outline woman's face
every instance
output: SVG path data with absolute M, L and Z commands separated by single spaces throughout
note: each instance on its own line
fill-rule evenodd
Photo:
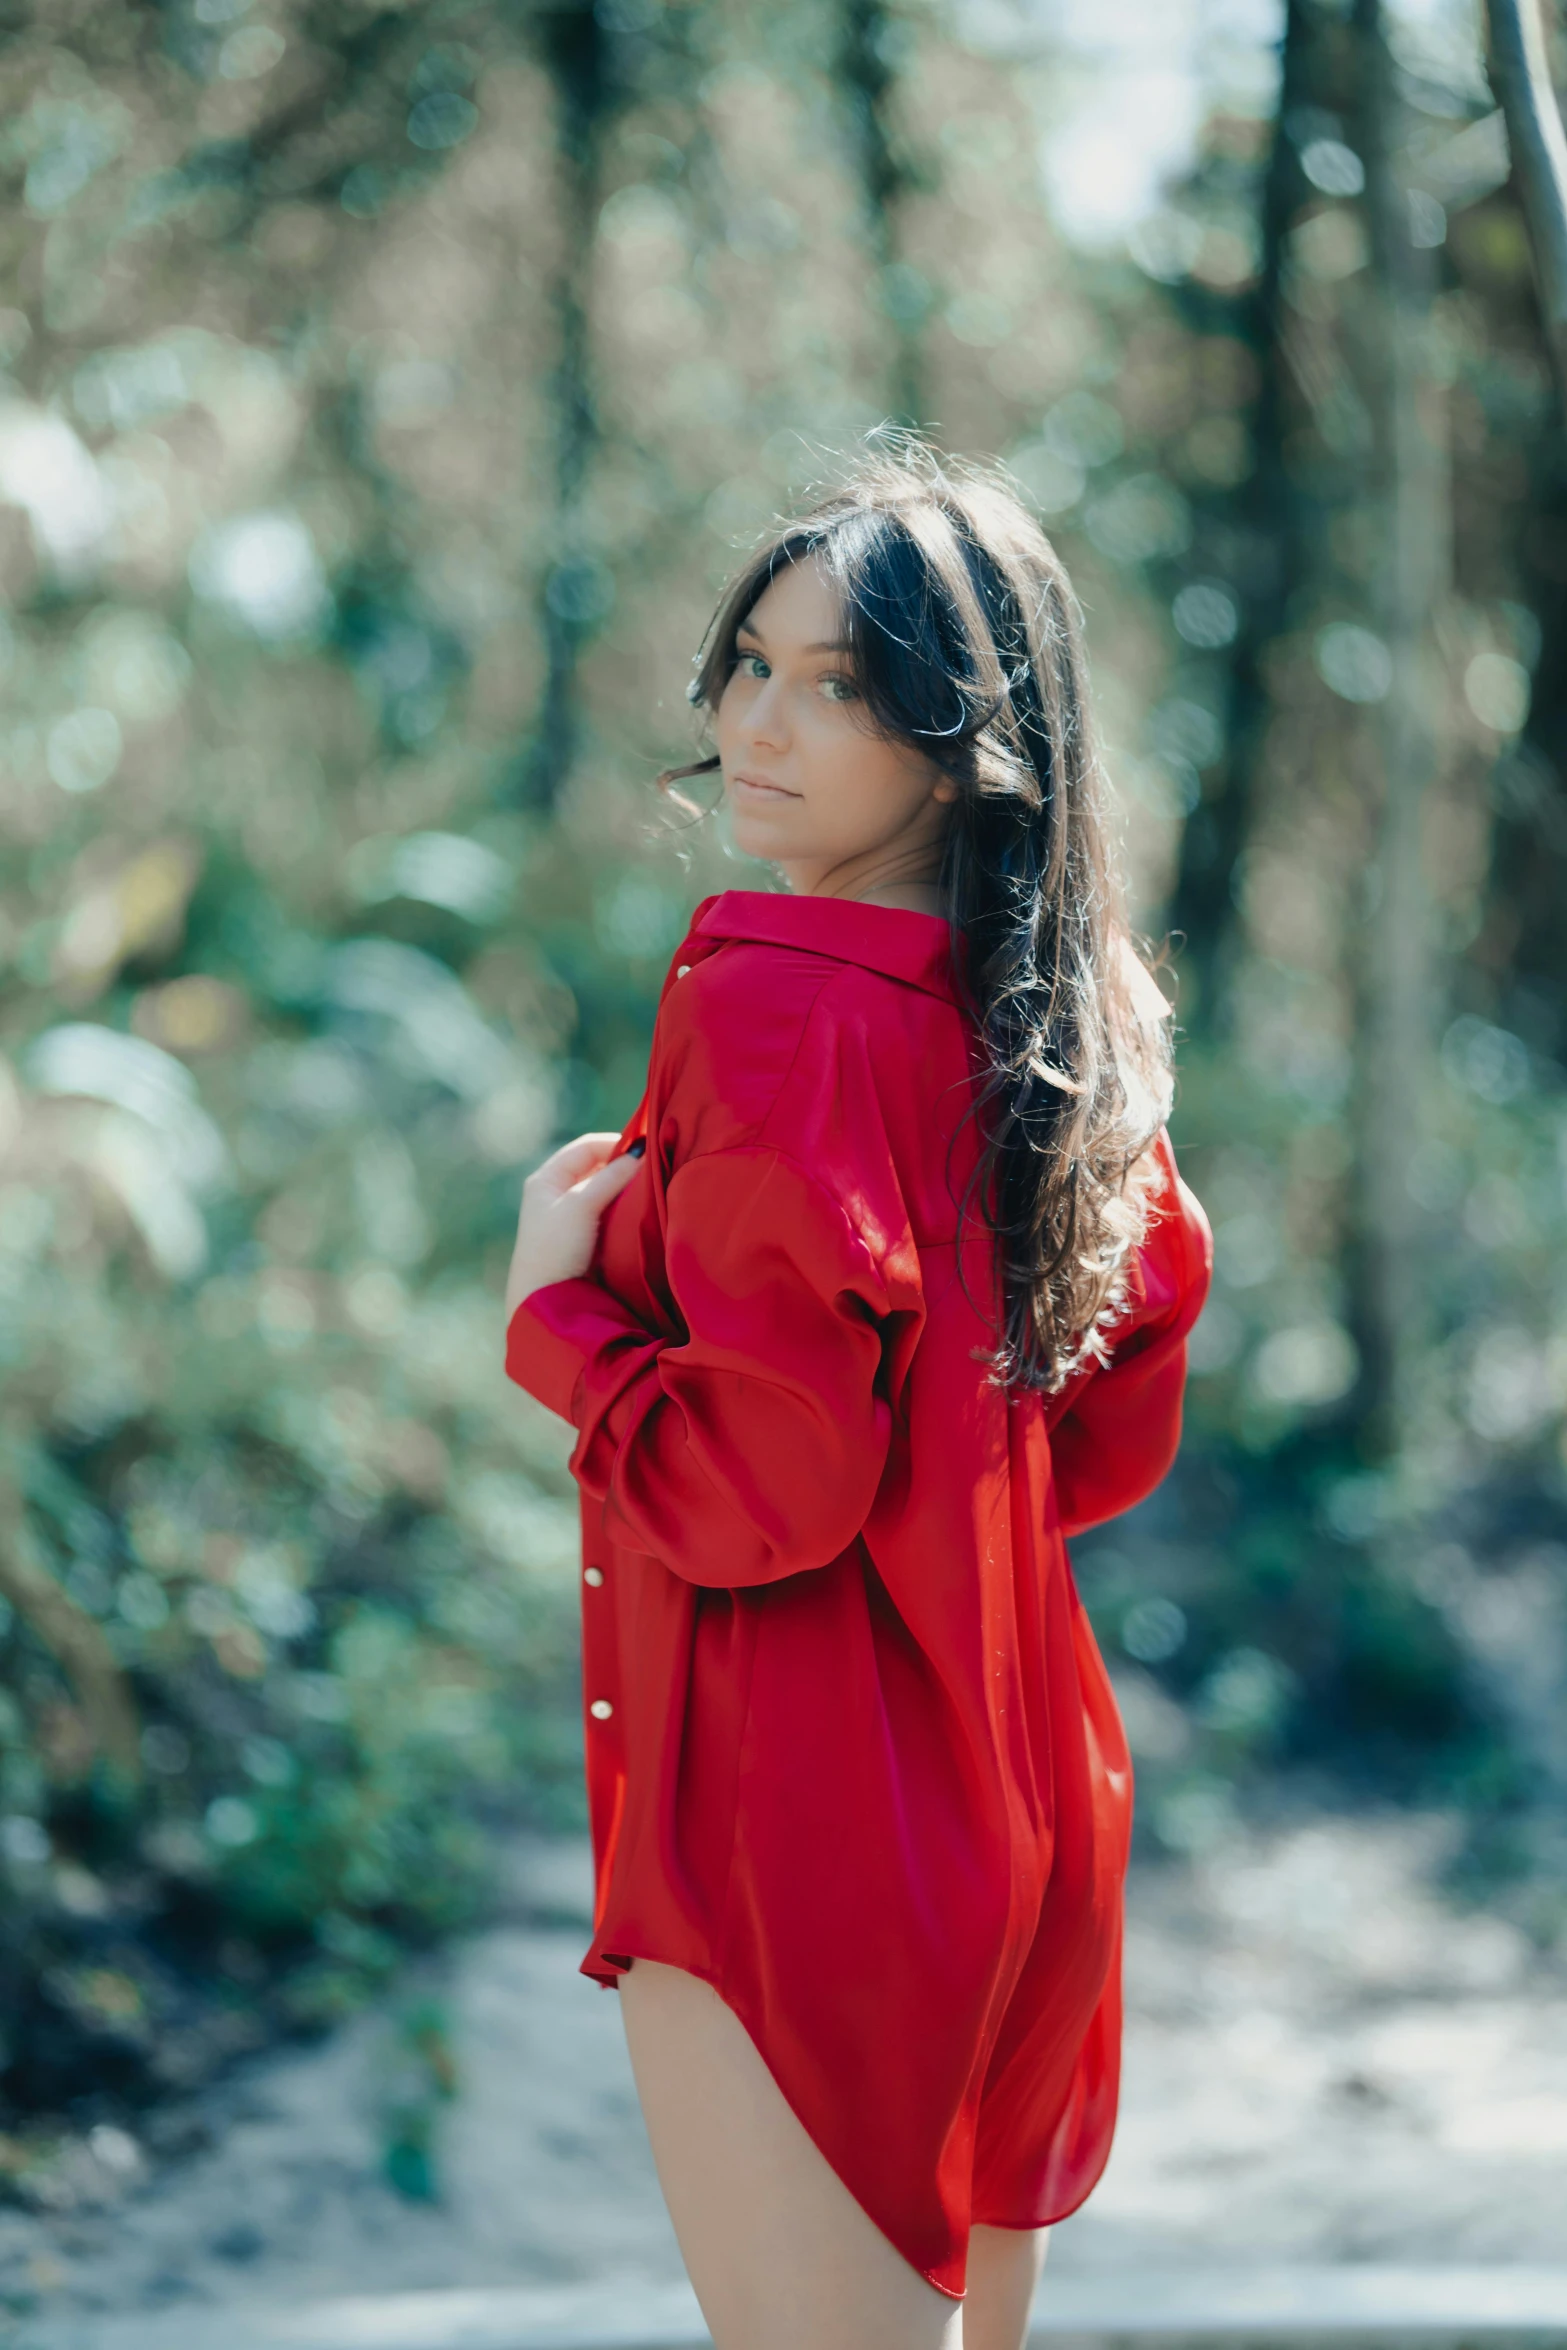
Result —
M 906 898 L 934 881 L 947 814 L 958 789 L 920 751 L 874 734 L 851 673 L 836 589 L 817 561 L 808 557 L 780 571 L 737 631 L 737 661 L 715 712 L 716 741 L 735 842 L 742 852 L 778 865 L 797 893 Z

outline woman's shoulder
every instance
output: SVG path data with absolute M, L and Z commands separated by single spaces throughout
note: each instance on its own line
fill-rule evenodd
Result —
M 697 1149 L 753 1142 L 803 1154 L 819 1168 L 843 1154 L 822 1148 L 827 1131 L 853 1126 L 860 1177 L 894 1147 L 889 1130 L 918 1122 L 925 1091 L 937 1069 L 948 1083 L 962 1066 L 961 1026 L 955 1009 L 876 970 L 791 942 L 732 936 L 712 944 L 696 941 L 675 963 L 661 1003 L 653 1057 L 656 1087 Z M 939 1051 L 934 1032 L 951 1027 L 954 1051 Z
M 736 1142 L 755 1139 L 765 1125 L 797 1059 L 819 999 L 834 979 L 833 967 L 807 951 L 762 941 L 738 939 L 691 944 L 688 960 L 676 962 L 659 1007 L 652 1064 L 668 1099 L 714 1113 L 706 1122 L 710 1130 Z

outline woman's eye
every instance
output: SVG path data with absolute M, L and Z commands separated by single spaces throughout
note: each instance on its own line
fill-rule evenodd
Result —
M 842 701 L 858 698 L 858 690 L 852 679 L 840 673 L 829 673 L 820 680 L 829 700 Z M 743 670 L 754 679 L 761 675 L 771 675 L 766 658 L 755 651 L 739 650 L 736 654 L 736 672 Z

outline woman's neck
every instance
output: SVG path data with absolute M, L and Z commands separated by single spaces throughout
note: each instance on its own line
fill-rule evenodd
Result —
M 827 865 L 782 860 L 777 868 L 795 894 L 837 898 L 944 916 L 946 909 L 940 884 L 929 854 L 912 855 L 906 851 L 901 855 L 868 855 Z
M 946 911 L 939 885 L 934 882 L 909 881 L 883 884 L 854 893 L 863 902 L 883 905 L 942 916 Z

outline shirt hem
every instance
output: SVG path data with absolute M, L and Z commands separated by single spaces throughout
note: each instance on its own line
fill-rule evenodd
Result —
M 723 1997 L 716 1971 L 681 1957 L 666 1956 L 655 1949 L 640 1946 L 635 1939 L 617 1935 L 612 1931 L 608 1936 L 596 1936 L 579 1966 L 578 1971 L 594 1980 L 616 1985 L 628 1969 L 607 1963 L 611 1957 L 623 1957 L 633 1964 L 640 1957 L 652 1963 L 673 1966 L 705 1982 Z
M 607 1965 L 606 1942 L 619 1940 L 623 1946 L 612 1954 L 617 1957 L 625 1956 L 634 1965 L 637 1958 L 645 1958 L 652 1963 L 674 1966 L 709 1985 L 734 2015 L 746 2033 L 768 2073 L 793 2111 L 793 2104 L 744 2014 L 726 1993 L 716 1971 L 709 1967 L 679 1959 L 662 1957 L 654 1950 L 636 1947 L 635 1942 L 612 1934 L 607 1937 L 595 1937 L 578 1971 L 601 1986 L 618 1988 L 626 1969 Z M 966 2288 L 955 2288 L 909 2258 L 870 2212 L 834 2165 L 829 2164 L 840 2183 L 914 2272 L 946 2299 L 961 2304 L 967 2297 Z M 592 1964 L 596 1953 L 601 1963 L 597 1966 Z

